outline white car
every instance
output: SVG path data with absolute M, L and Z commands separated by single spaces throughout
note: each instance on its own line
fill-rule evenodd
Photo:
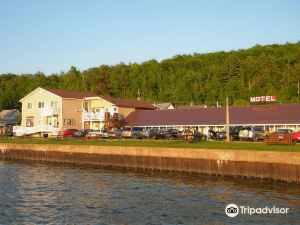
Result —
M 90 130 L 88 134 L 90 135 L 87 135 L 91 138 L 108 138 L 109 136 L 109 134 L 107 130 Z
M 263 129 L 262 129 L 258 127 L 243 127 L 239 132 L 239 139 L 242 141 L 248 140 L 253 141 L 264 140 L 265 136 Z
M 92 130 L 88 132 L 88 137 L 93 138 L 100 138 L 101 136 L 101 131 L 99 130 Z

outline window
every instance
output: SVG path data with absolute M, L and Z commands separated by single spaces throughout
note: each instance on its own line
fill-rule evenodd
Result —
M 63 122 L 64 125 L 76 125 L 76 120 L 74 119 L 64 119 Z
M 56 101 L 51 101 L 51 107 L 53 108 L 57 108 L 58 106 L 58 102 Z
M 133 127 L 132 130 L 135 131 L 143 131 L 143 128 L 141 127 Z
M 86 111 L 88 111 L 88 102 L 84 102 L 83 104 L 85 105 L 83 106 Z
M 28 103 L 27 107 L 28 109 L 32 109 L 32 103 Z
M 39 102 L 38 104 L 38 108 L 44 108 L 44 102 Z
M 114 109 L 114 112 L 118 111 L 117 110 L 116 106 Z
M 26 127 L 33 127 L 34 125 L 34 118 L 32 117 L 27 117 L 26 120 Z

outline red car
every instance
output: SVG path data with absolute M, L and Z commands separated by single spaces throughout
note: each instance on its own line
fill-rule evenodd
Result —
M 296 132 L 293 134 L 292 140 L 296 142 L 300 142 L 300 131 Z
M 62 131 L 60 131 L 58 132 L 57 137 L 63 138 L 66 137 L 73 137 L 75 136 L 75 132 L 79 131 L 75 129 L 66 129 Z
M 287 144 L 291 146 L 295 144 L 294 137 L 295 132 L 293 130 L 289 129 L 279 129 L 275 132 L 271 133 L 266 136 L 265 140 L 265 144 Z

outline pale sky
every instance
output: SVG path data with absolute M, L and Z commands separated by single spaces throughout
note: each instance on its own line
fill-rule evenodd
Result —
M 296 0 L 203 0 L 92 0 L 0 0 L 0 73 L 33 73 L 40 71 L 48 74 L 68 71 L 71 66 L 75 66 L 81 70 L 105 64 L 112 65 L 122 62 L 127 63 L 141 62 L 152 59 L 160 60 L 180 54 L 187 54 L 244 49 L 258 44 L 262 45 L 267 44 L 294 42 L 300 41 L 300 1 Z

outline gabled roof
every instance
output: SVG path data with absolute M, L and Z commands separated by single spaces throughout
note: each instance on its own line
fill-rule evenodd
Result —
M 164 110 L 148 111 L 142 110 L 131 113 L 126 119 L 126 123 L 131 126 L 160 126 L 191 125 L 226 125 L 226 116 L 224 107 L 215 107 L 213 108 L 187 109 Z M 268 105 L 252 106 L 230 107 L 230 124 L 242 125 L 251 124 L 300 124 L 300 104 L 288 104 L 286 105 Z
M 114 98 L 109 96 L 101 96 L 101 98 L 109 102 L 110 102 L 119 107 L 127 107 L 141 109 L 154 109 L 156 108 L 152 105 L 145 102 L 141 100 L 125 99 Z
M 19 101 L 21 101 L 28 96 L 39 89 L 43 89 L 47 91 L 63 98 L 72 98 L 76 99 L 93 98 L 100 98 L 100 96 L 96 94 L 88 92 L 71 91 L 67 90 L 48 88 L 38 88 L 33 91 L 24 97 Z M 130 107 L 140 109 L 156 109 L 152 105 L 140 100 L 121 99 L 108 96 L 101 96 L 101 98 L 116 105 L 116 106 L 123 107 Z
M 174 109 L 173 105 L 171 104 L 173 103 L 158 103 L 153 105 L 159 110 L 168 110 L 171 105 L 172 110 L 173 109 Z
M 92 93 L 88 92 L 71 91 L 67 90 L 56 89 L 48 88 L 42 88 L 50 92 L 63 98 L 67 98 L 82 99 L 86 97 L 97 97 L 97 94 Z
M 4 110 L 0 112 L 0 121 L 5 121 L 7 122 L 17 120 L 20 113 L 19 110 L 15 109 L 11 109 L 7 110 Z
M 96 97 L 97 95 L 93 93 L 87 92 L 72 91 L 59 89 L 47 88 L 37 87 L 39 88 L 37 88 L 22 98 L 20 101 L 21 102 L 25 99 L 30 96 L 36 92 L 40 90 L 45 90 L 57 96 L 64 98 L 82 99 L 86 97 Z

